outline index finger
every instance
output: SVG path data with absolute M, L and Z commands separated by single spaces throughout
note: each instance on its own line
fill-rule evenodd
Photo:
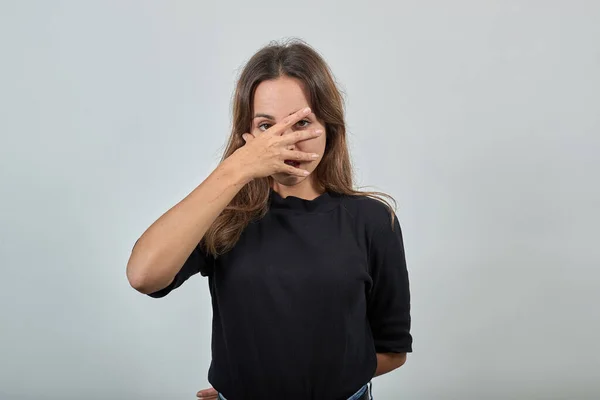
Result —
M 216 399 L 218 396 L 218 392 L 213 388 L 208 388 L 210 389 L 206 389 L 198 391 L 197 396 L 199 398 L 212 399 L 212 398 Z
M 280 122 L 274 125 L 265 131 L 266 134 L 268 132 L 274 135 L 280 135 L 287 129 L 311 113 L 311 108 L 307 107 L 294 113 L 285 118 Z

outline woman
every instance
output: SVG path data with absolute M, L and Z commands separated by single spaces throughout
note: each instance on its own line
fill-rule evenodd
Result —
M 137 241 L 127 266 L 127 278 L 134 289 L 153 297 L 163 297 L 196 273 L 208 277 L 213 309 L 212 358 L 208 378 L 214 389 L 198 392 L 198 397 L 233 400 L 254 399 L 321 400 L 370 399 L 368 385 L 372 378 L 402 366 L 412 348 L 409 284 L 400 226 L 391 208 L 374 194 L 354 191 L 347 145 L 342 98 L 326 63 L 315 50 L 299 40 L 284 44 L 272 44 L 257 52 L 245 66 L 236 87 L 233 108 L 233 128 L 220 165 L 185 198 L 154 222 Z

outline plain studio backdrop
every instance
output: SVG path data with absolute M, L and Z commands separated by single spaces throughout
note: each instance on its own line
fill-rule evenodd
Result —
M 414 351 L 403 368 L 373 380 L 375 400 L 500 399 L 600 399 L 600 272 L 599 227 L 600 206 L 600 1 L 507 1 L 287 2 L 264 0 L 254 2 L 148 1 L 0 1 L 0 269 L 0 400 L 41 399 L 194 399 L 197 390 L 208 387 L 206 376 L 210 360 L 211 305 L 206 279 L 196 275 L 166 298 L 157 300 L 135 292 L 126 281 L 125 268 L 133 243 L 153 221 L 197 186 L 217 164 L 230 128 L 231 97 L 240 68 L 258 48 L 275 39 L 300 36 L 324 55 L 345 93 L 350 145 L 359 185 L 390 192 L 398 201 L 412 288 Z

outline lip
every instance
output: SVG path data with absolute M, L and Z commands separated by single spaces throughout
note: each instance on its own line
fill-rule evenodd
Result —
M 300 162 L 291 160 L 285 160 L 284 163 L 288 165 L 292 166 L 296 168 L 299 168 L 301 164 Z

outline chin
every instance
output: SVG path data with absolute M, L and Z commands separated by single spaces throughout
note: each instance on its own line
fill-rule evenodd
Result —
M 275 182 L 281 185 L 288 186 L 294 186 L 304 181 L 308 176 L 306 177 L 302 177 L 294 176 L 286 174 L 276 174 L 272 176 L 272 177 Z

